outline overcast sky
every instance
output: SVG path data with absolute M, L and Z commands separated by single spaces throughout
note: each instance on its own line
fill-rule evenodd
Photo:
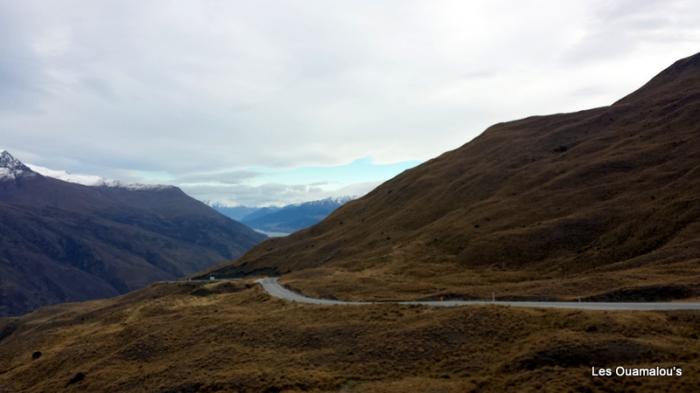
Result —
M 700 1 L 646 0 L 594 1 L 411 1 L 407 0 L 297 1 L 61 1 L 0 0 L 0 146 L 27 162 L 49 168 L 136 182 L 177 184 L 199 199 L 254 205 L 289 203 L 345 193 L 360 193 L 407 168 L 471 140 L 490 124 L 536 114 L 570 111 L 609 104 L 638 87 L 675 60 L 700 51 Z

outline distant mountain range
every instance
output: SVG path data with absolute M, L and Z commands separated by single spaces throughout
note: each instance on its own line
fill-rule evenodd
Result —
M 112 182 L 89 186 L 64 181 L 37 173 L 3 150 L 0 154 L 0 316 L 24 313 L 42 305 L 68 301 L 84 300 L 117 295 L 146 285 L 154 281 L 175 279 L 211 266 L 218 262 L 236 257 L 265 238 L 261 234 L 216 212 L 208 206 L 189 197 L 177 187 L 165 186 L 126 185 Z
M 328 198 L 320 200 L 288 205 L 281 207 L 262 207 L 258 208 L 241 206 L 235 207 L 228 207 L 220 205 L 213 205 L 214 209 L 255 229 L 266 233 L 279 234 L 288 234 L 306 228 L 319 222 L 339 207 L 353 198 L 350 197 L 343 197 L 339 198 Z
M 222 214 L 239 222 L 245 217 L 256 211 L 262 210 L 262 208 L 243 206 L 237 206 L 231 207 L 218 204 L 215 203 L 210 206 Z

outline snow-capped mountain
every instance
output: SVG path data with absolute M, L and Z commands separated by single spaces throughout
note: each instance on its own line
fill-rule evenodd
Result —
M 2 150 L 0 153 L 0 181 L 7 180 L 14 180 L 21 177 L 27 177 L 36 176 L 36 173 L 34 172 L 20 161 L 14 157 L 6 150 Z

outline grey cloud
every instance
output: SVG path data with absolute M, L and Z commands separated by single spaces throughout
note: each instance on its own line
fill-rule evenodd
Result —
M 39 60 L 35 55 L 25 44 L 25 37 L 29 33 L 23 23 L 23 15 L 10 4 L 5 2 L 0 2 L 0 54 L 0 87 L 0 113 L 14 111 L 22 113 L 37 111 L 36 97 L 47 94 L 47 90 L 43 88 L 44 78 Z
M 628 19 L 636 16 L 640 14 L 645 15 L 656 12 L 660 8 L 671 3 L 679 4 L 684 2 L 673 0 L 619 0 L 612 2 L 602 2 L 596 9 L 595 14 L 597 18 L 607 21 L 614 21 L 622 19 Z
M 194 183 L 217 182 L 225 184 L 240 184 L 245 181 L 252 179 L 261 174 L 253 171 L 237 170 L 239 171 L 233 171 L 209 173 L 189 174 L 177 178 L 173 181 L 178 184 L 189 183 Z
M 563 59 L 569 63 L 591 63 L 604 59 L 608 60 L 625 56 L 652 42 L 658 42 L 670 45 L 675 42 L 686 40 L 697 42 L 698 25 L 696 16 L 700 10 L 700 4 L 683 0 L 624 0 L 620 1 L 595 3 L 593 16 L 584 27 L 584 34 L 570 49 L 565 52 Z
M 104 99 L 110 101 L 118 99 L 117 95 L 108 81 L 100 78 L 91 77 L 83 79 L 83 85 L 89 90 L 93 92 L 99 97 Z
M 608 88 L 601 86 L 590 86 L 582 88 L 576 89 L 571 92 L 572 95 L 579 96 L 599 96 L 603 95 L 608 92 Z

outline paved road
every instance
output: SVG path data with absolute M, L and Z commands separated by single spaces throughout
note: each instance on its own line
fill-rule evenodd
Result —
M 403 301 L 390 303 L 405 305 L 422 305 L 436 307 L 449 307 L 479 305 L 500 305 L 516 307 L 597 310 L 628 310 L 651 311 L 692 310 L 700 310 L 700 303 L 692 302 L 643 302 L 630 303 L 624 302 L 556 302 L 544 301 L 540 302 L 534 301 L 471 301 L 447 300 L 445 301 Z M 384 304 L 388 302 L 343 301 L 308 297 L 290 290 L 280 285 L 277 278 L 268 278 L 256 280 L 267 292 L 270 296 L 294 302 L 322 305 L 357 305 Z

